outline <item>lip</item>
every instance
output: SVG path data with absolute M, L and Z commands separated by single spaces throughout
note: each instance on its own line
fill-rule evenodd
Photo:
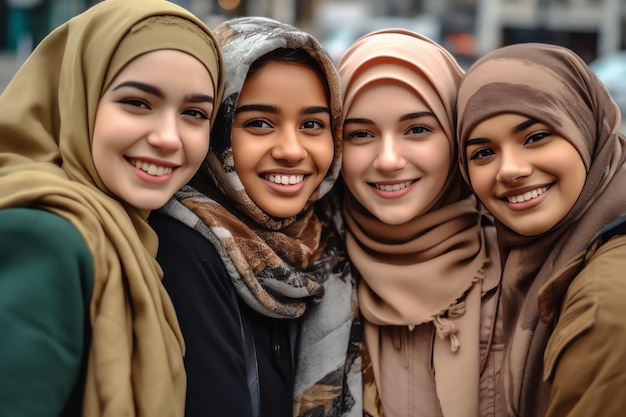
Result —
M 530 209 L 541 203 L 547 196 L 552 184 L 545 184 L 547 185 L 531 186 L 522 188 L 506 192 L 499 197 L 510 210 L 517 211 L 521 211 Z M 525 198 L 531 198 L 518 202 L 511 202 L 509 198 L 522 195 L 528 193 L 532 193 L 531 196 L 526 195 Z
M 420 179 L 411 179 L 409 180 L 381 181 L 371 182 L 367 182 L 367 184 L 377 196 L 387 199 L 393 199 L 400 198 L 407 194 L 415 185 Z
M 180 165 L 170 162 L 157 160 L 152 158 L 132 157 L 126 157 L 127 163 L 138 178 L 147 183 L 159 185 L 164 184 L 169 182 Z M 169 173 L 159 175 L 151 174 L 145 170 L 145 164 L 151 165 L 150 170 L 159 169 L 159 170 L 170 169 Z M 143 170 L 135 165 L 139 162 L 144 164 Z
M 144 163 L 152 164 L 164 167 L 170 167 L 174 168 L 180 166 L 181 164 L 174 163 L 169 161 L 164 161 L 159 159 L 147 157 L 146 157 L 125 156 L 125 159 L 130 162 L 135 161 L 146 162 Z
M 294 196 L 302 192 L 310 176 L 312 175 L 311 172 L 300 169 L 287 169 L 283 168 L 269 170 L 259 173 L 259 177 L 263 182 L 272 192 L 285 196 Z

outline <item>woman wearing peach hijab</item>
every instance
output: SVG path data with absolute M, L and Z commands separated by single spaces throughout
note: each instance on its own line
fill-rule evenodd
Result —
M 344 96 L 344 131 L 342 173 L 347 188 L 343 204 L 347 252 L 358 281 L 358 301 L 364 324 L 363 374 L 365 415 L 394 417 L 419 416 L 471 417 L 501 415 L 500 394 L 494 389 L 499 371 L 500 327 L 496 318 L 499 294 L 499 267 L 494 230 L 489 220 L 478 208 L 458 169 L 453 119 L 456 94 L 463 72 L 455 60 L 444 48 L 427 38 L 405 30 L 391 29 L 368 34 L 356 42 L 341 59 L 339 68 Z

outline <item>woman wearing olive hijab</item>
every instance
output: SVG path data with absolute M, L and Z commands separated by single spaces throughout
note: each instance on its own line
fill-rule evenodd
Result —
M 180 7 L 161 0 L 132 1 L 106 0 L 57 28 L 35 50 L 0 97 L 0 334 L 0 402 L 3 416 L 183 416 L 186 380 L 183 364 L 184 345 L 173 306 L 161 283 L 162 272 L 156 261 L 157 238 L 146 222 L 149 211 L 161 207 L 196 171 L 207 151 L 211 124 L 215 118 L 214 105 L 221 99 L 223 78 L 220 52 L 210 30 L 198 19 Z

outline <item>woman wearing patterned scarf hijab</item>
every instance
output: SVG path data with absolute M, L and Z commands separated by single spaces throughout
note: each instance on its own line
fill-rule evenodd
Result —
M 165 270 L 164 282 L 174 301 L 188 349 L 185 360 L 188 377 L 187 415 L 270 416 L 293 416 L 295 360 L 299 374 L 306 378 L 297 382 L 304 390 L 326 377 L 326 384 L 341 394 L 352 314 L 350 293 L 336 305 L 327 307 L 341 313 L 327 323 L 318 319 L 325 314 L 310 315 L 319 309 L 325 286 L 339 279 L 329 275 L 336 261 L 330 226 L 330 208 L 326 196 L 337 178 L 340 165 L 340 94 L 337 75 L 331 59 L 312 36 L 288 25 L 264 18 L 238 18 L 223 23 L 214 30 L 223 50 L 227 82 L 217 121 L 212 133 L 210 151 L 204 165 L 190 185 L 182 189 L 160 214 L 150 220 L 163 241 L 158 258 Z M 338 356 L 306 344 L 334 330 L 328 327 L 338 322 L 349 330 L 336 340 L 344 344 Z M 338 394 L 323 403 L 328 407 L 340 407 L 344 395 Z M 303 318 L 310 336 L 295 338 Z
M 220 52 L 210 30 L 198 19 L 178 6 L 164 1 L 106 0 L 59 27 L 38 46 L 0 97 L 0 333 L 0 402 L 3 416 L 183 416 L 185 394 L 184 345 L 172 304 L 161 283 L 162 272 L 156 261 L 157 237 L 147 224 L 148 211 L 160 207 L 195 174 L 207 150 L 214 103 L 221 99 L 223 77 Z
M 364 322 L 363 379 L 365 416 L 472 416 L 501 415 L 499 393 L 494 392 L 494 375 L 498 373 L 497 347 L 501 338 L 495 315 L 498 297 L 499 268 L 494 227 L 480 212 L 458 169 L 453 119 L 457 88 L 464 72 L 446 50 L 426 37 L 401 29 L 374 32 L 361 38 L 341 58 L 339 69 L 344 97 L 344 125 L 342 174 L 346 185 L 343 213 L 346 229 L 346 245 L 353 273 L 358 277 L 358 303 Z
M 505 334 L 504 388 L 508 413 L 513 416 L 623 416 L 626 405 L 623 389 L 626 376 L 626 359 L 622 346 L 626 341 L 624 271 L 626 267 L 626 240 L 621 229 L 612 226 L 600 232 L 604 225 L 626 215 L 626 171 L 624 166 L 626 139 L 619 131 L 621 119 L 619 111 L 606 89 L 583 61 L 570 50 L 557 46 L 537 44 L 521 44 L 503 48 L 486 55 L 469 70 L 460 89 L 458 99 L 458 137 L 462 169 L 474 191 L 495 217 L 503 264 L 503 315 Z

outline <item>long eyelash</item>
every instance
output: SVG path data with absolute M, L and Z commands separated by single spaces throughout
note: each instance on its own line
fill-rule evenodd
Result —
M 324 121 L 317 119 L 312 119 L 307 121 L 308 122 L 315 122 L 319 124 L 321 128 L 325 128 L 326 127 L 326 123 Z
M 345 135 L 345 139 L 349 140 L 350 139 L 357 137 L 358 134 L 365 134 L 361 137 L 366 137 L 365 135 L 367 135 L 370 133 L 366 130 L 357 130 Z
M 411 132 L 410 133 L 418 134 L 414 132 L 412 131 L 419 128 L 420 129 L 421 129 L 425 132 L 431 132 L 434 130 L 429 127 L 425 125 L 419 124 L 418 125 L 414 125 L 409 127 L 406 131 L 407 133 Z M 424 132 L 420 132 L 418 133 L 422 133 Z

